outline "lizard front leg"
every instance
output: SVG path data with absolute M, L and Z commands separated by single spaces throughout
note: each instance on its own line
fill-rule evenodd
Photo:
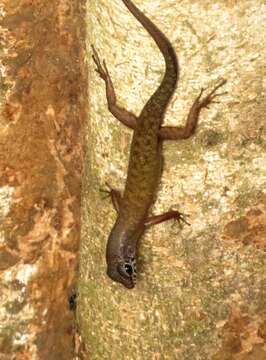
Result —
M 219 96 L 226 94 L 226 92 L 220 93 L 216 93 L 217 90 L 227 82 L 223 79 L 208 95 L 201 99 L 204 89 L 201 89 L 200 93 L 194 102 L 189 112 L 186 123 L 185 127 L 161 127 L 159 134 L 160 139 L 165 140 L 172 140 L 187 139 L 192 136 L 195 132 L 198 123 L 200 112 L 203 108 L 207 108 L 212 103 L 217 103 L 219 102 L 214 100 Z
M 91 45 L 93 53 L 92 58 L 96 66 L 95 70 L 99 75 L 105 82 L 106 88 L 106 96 L 109 110 L 113 115 L 118 120 L 129 128 L 134 129 L 136 124 L 137 120 L 136 116 L 132 113 L 121 107 L 117 105 L 116 96 L 113 84 L 104 59 L 102 65 L 97 52 L 93 45 Z

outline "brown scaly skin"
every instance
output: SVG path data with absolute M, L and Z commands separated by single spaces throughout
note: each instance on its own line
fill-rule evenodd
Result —
M 123 196 L 116 190 L 111 189 L 110 192 L 114 206 L 118 213 L 118 217 L 109 237 L 106 250 L 107 274 L 111 279 L 122 284 L 127 288 L 134 288 L 136 279 L 136 254 L 138 241 L 147 227 L 170 219 L 186 222 L 182 214 L 173 210 L 159 216 L 148 217 L 148 212 L 154 200 L 158 184 L 161 176 L 162 158 L 162 140 L 176 140 L 189 138 L 193 135 L 196 129 L 201 109 L 208 106 L 219 94 L 215 93 L 218 88 L 225 84 L 225 80 L 221 81 L 208 95 L 201 99 L 203 88 L 194 102 L 190 110 L 185 127 L 163 127 L 162 123 L 166 109 L 176 87 L 179 70 L 175 52 L 170 42 L 160 30 L 129 0 L 121 0 L 127 8 L 149 33 L 157 45 L 164 57 L 166 67 L 164 77 L 160 85 L 148 101 L 138 117 L 117 105 L 115 91 L 105 61 L 101 64 L 98 54 L 92 45 L 93 59 L 96 65 L 96 70 L 105 82 L 108 108 L 113 115 L 121 122 L 134 130 L 131 146 L 127 178 Z

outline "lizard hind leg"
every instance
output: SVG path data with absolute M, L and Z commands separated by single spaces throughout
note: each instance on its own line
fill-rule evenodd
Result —
M 114 189 L 106 182 L 105 184 L 107 188 L 108 189 L 100 189 L 101 192 L 107 194 L 108 197 L 110 197 L 114 208 L 119 215 L 119 212 L 122 199 L 122 196 L 120 191 L 116 189 Z

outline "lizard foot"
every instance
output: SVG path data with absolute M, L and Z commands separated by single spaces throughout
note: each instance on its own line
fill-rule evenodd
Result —
M 172 210 L 173 214 L 173 219 L 178 222 L 179 225 L 182 226 L 182 222 L 183 223 L 190 226 L 191 224 L 188 222 L 187 222 L 186 218 L 190 216 L 187 214 L 182 213 L 176 210 Z
M 201 97 L 205 89 L 203 87 L 201 90 L 199 95 L 196 100 L 197 100 L 198 106 L 201 108 L 209 108 L 208 106 L 212 103 L 219 103 L 219 101 L 215 101 L 214 99 L 220 96 L 227 94 L 227 92 L 220 93 L 216 93 L 217 90 L 227 82 L 226 78 L 225 80 L 224 78 L 222 81 L 218 83 L 210 93 L 203 98 L 201 100 Z
M 102 66 L 101 61 L 97 52 L 94 46 L 92 44 L 91 46 L 93 53 L 92 58 L 96 66 L 96 68 L 95 70 L 104 81 L 107 81 L 109 77 L 110 78 L 108 70 L 106 65 L 105 60 L 103 60 L 103 64 Z
M 112 196 L 112 192 L 113 190 L 111 186 L 106 182 L 105 185 L 107 187 L 103 188 L 100 188 L 99 190 L 102 195 L 103 195 L 103 199 L 104 199 L 108 198 Z

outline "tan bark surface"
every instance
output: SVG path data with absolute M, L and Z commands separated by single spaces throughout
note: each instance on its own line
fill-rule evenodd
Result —
M 222 76 L 229 81 L 224 89 L 228 91 L 219 104 L 214 104 L 202 113 L 196 137 L 185 141 L 164 143 L 165 168 L 153 213 L 163 212 L 173 205 L 190 215 L 191 226 L 179 229 L 177 224 L 169 222 L 153 228 L 141 239 L 138 282 L 135 289 L 130 291 L 106 277 L 105 251 L 106 242 L 116 216 L 110 202 L 102 199 L 100 191 L 106 181 L 115 187 L 123 189 L 127 167 L 131 132 L 117 122 L 107 110 L 104 85 L 97 75 L 91 61 L 90 84 L 90 117 L 87 129 L 88 140 L 83 209 L 83 231 L 82 236 L 79 316 L 82 335 L 87 348 L 86 359 L 141 360 L 145 359 L 210 360 L 261 360 L 266 358 L 265 341 L 265 277 L 266 213 L 265 182 L 266 167 L 265 148 L 265 57 L 265 5 L 263 0 L 225 1 L 208 1 L 136 0 L 136 4 L 151 17 L 172 41 L 180 60 L 181 74 L 178 88 L 166 114 L 165 123 L 171 125 L 182 125 L 190 106 L 202 87 L 211 87 Z M 138 114 L 158 84 L 163 73 L 163 60 L 151 39 L 127 10 L 120 0 L 108 1 L 89 1 L 89 38 L 107 63 L 114 82 L 120 104 Z

